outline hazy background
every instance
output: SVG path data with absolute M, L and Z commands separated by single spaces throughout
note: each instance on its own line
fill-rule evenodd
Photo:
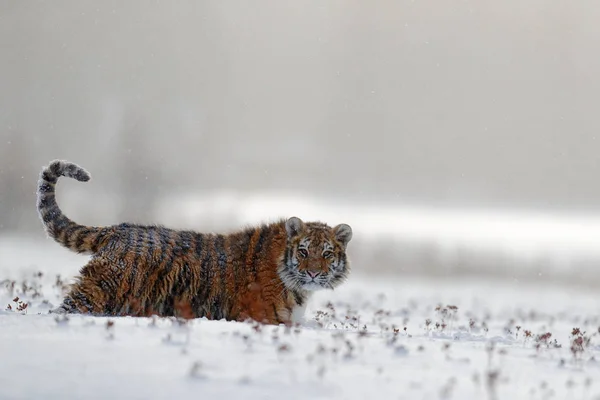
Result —
M 436 274 L 483 273 L 515 279 L 544 277 L 599 284 L 600 244 L 600 124 L 598 112 L 600 92 L 600 5 L 593 0 L 413 1 L 135 1 L 42 1 L 0 2 L 0 238 L 5 255 L 16 244 L 45 238 L 35 210 L 35 187 L 40 168 L 57 157 L 81 164 L 94 175 L 90 184 L 61 181 L 58 198 L 66 213 L 81 223 L 105 225 L 125 220 L 209 229 L 229 229 L 240 225 L 294 214 L 306 219 L 324 218 L 333 225 L 343 221 L 354 226 L 353 259 L 357 271 Z M 26 245 L 15 258 L 33 263 Z

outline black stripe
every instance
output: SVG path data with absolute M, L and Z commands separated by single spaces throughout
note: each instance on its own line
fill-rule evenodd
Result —
M 51 212 L 51 214 L 54 218 L 54 225 L 56 230 L 57 228 L 60 232 L 61 231 L 65 230 L 71 223 L 71 221 L 65 216 L 61 214 L 56 215 L 58 214 Z M 55 206 L 56 211 L 60 214 L 60 211 L 57 206 L 56 208 Z
M 76 229 L 73 230 L 69 235 L 68 243 L 69 247 L 75 250 L 75 251 L 79 251 L 79 247 L 76 246 L 77 241 L 79 240 L 80 236 L 82 233 L 86 228 L 82 226 L 75 225 Z
M 85 307 L 88 308 L 88 312 L 92 313 L 93 309 L 93 308 L 92 304 L 84 293 L 80 291 L 73 293 L 72 295 L 73 299 L 78 302 Z
M 109 315 L 117 315 L 116 298 L 116 291 L 114 285 L 110 285 L 109 281 L 104 280 L 103 291 L 107 297 L 106 301 L 104 305 L 104 314 Z
M 232 259 L 235 283 L 236 294 L 243 287 L 245 286 L 247 279 L 246 256 L 248 252 L 254 232 L 253 228 L 244 232 L 244 236 L 237 240 L 238 245 L 234 248 L 232 247 L 233 254 L 232 255 Z
M 70 244 L 69 240 L 73 233 L 74 233 L 80 228 L 78 225 L 67 222 L 65 228 L 62 233 L 63 239 L 64 244 L 70 247 L 71 247 L 71 242 Z
M 42 219 L 45 224 L 49 224 L 53 219 L 53 217 L 52 213 L 49 212 L 49 210 L 45 210 L 43 214 L 42 215 Z
M 153 270 L 154 271 L 158 269 L 163 265 L 168 249 L 170 245 L 170 235 L 168 230 L 164 228 L 158 228 L 159 235 L 160 249 L 160 257 L 157 263 L 151 263 L 149 270 Z M 146 275 L 149 276 L 150 274 Z
M 174 316 L 175 314 L 175 302 L 173 297 L 171 294 L 167 294 L 166 298 L 162 300 L 160 304 L 162 306 L 159 308 L 160 312 L 160 316 Z
M 292 251 L 292 246 L 288 243 L 286 247 L 286 249 L 283 263 L 285 267 L 289 266 L 290 261 L 292 257 L 293 249 Z
M 173 291 L 173 294 L 176 300 L 181 300 L 184 294 L 189 290 L 191 283 L 191 273 L 189 264 L 185 261 L 180 267 L 175 287 Z
M 63 162 L 58 161 L 50 164 L 47 170 L 54 174 L 56 177 L 60 176 L 63 168 L 64 164 Z
M 184 294 L 190 290 L 191 282 L 191 268 L 189 263 L 186 261 L 180 265 L 176 280 L 170 296 L 168 296 L 168 303 L 172 302 L 174 306 L 176 301 L 183 301 Z M 191 244 L 194 240 L 194 236 L 193 232 L 187 231 L 178 232 L 180 239 L 178 244 L 176 247 L 179 251 L 178 257 L 183 257 L 188 254 L 191 248 Z M 195 315 L 196 310 L 191 310 Z M 193 299 L 193 295 L 189 297 Z
M 44 182 L 38 186 L 38 191 L 39 193 L 47 195 L 55 192 L 55 188 L 54 185 L 48 182 Z
M 152 293 L 152 297 L 156 303 L 160 303 L 163 307 L 169 302 L 165 301 L 169 298 L 172 298 L 171 293 L 172 288 L 166 293 L 166 297 L 162 299 L 159 299 L 161 286 L 166 283 L 164 281 L 167 275 L 172 271 L 174 262 L 176 257 L 175 253 L 172 249 L 169 256 L 165 260 L 163 265 L 158 264 L 158 274 L 154 286 Z M 167 242 L 168 246 L 166 247 L 172 247 L 171 240 L 176 243 L 176 241 L 171 234 Z M 164 314 L 167 315 L 173 315 L 173 307 L 171 306 L 170 314 Z M 172 234 L 176 234 L 175 232 L 171 232 Z M 167 312 L 163 310 L 163 313 Z
M 302 294 L 295 290 L 293 290 L 291 291 L 295 301 L 298 306 L 302 306 L 303 305 L 305 300 L 303 295 Z
M 254 256 L 251 268 L 251 272 L 253 277 L 256 282 L 257 272 L 257 265 L 260 258 L 259 254 L 262 250 L 268 231 L 268 226 L 262 225 L 260 229 L 260 233 L 259 238 L 254 248 Z
M 276 322 L 279 323 L 281 322 L 279 318 L 275 304 L 276 303 L 272 303 L 275 319 Z
M 225 292 L 226 269 L 227 265 L 227 259 L 224 246 L 225 239 L 223 235 L 217 235 L 215 238 L 215 251 L 217 259 L 218 267 L 218 271 L 222 287 L 222 291 Z
M 195 238 L 195 250 L 198 261 L 201 263 L 202 259 L 202 252 L 204 239 L 203 234 L 197 234 Z
M 55 200 L 55 196 L 54 193 L 47 193 L 42 196 L 40 196 L 38 209 L 39 208 L 45 208 L 50 205 L 51 205 L 54 200 Z
M 131 228 L 132 227 L 122 227 L 123 231 L 123 233 L 127 233 L 127 235 L 122 235 L 125 240 L 125 244 L 124 242 L 126 253 L 135 249 L 136 242 L 137 242 L 135 238 L 137 232 L 138 234 L 139 230 Z
M 210 294 L 210 290 L 212 285 L 212 277 L 214 273 L 212 270 L 212 247 L 209 239 L 215 239 L 208 235 L 205 239 L 205 247 L 204 252 L 205 256 L 201 263 L 200 278 L 202 286 L 199 291 L 201 294 L 202 303 L 205 303 L 208 299 Z
M 98 230 L 98 228 L 93 228 L 90 234 L 94 233 L 97 235 L 94 239 L 91 244 L 91 251 L 95 253 L 99 250 L 101 242 L 103 241 L 107 233 L 108 232 L 104 229 Z
M 77 308 L 72 298 L 70 297 L 66 297 L 63 301 L 62 307 L 68 312 L 70 313 L 77 312 Z
M 183 256 L 189 252 L 191 245 L 191 241 L 193 240 L 192 233 L 188 231 L 179 231 L 177 239 L 175 242 L 175 246 L 173 250 L 176 256 Z
M 221 273 L 224 273 L 226 268 L 227 260 L 227 259 L 224 246 L 225 240 L 224 236 L 222 235 L 217 235 L 215 238 L 215 250 L 217 255 L 219 268 Z
M 49 182 L 53 184 L 55 184 L 58 180 L 58 176 L 54 174 L 50 171 L 48 170 L 44 170 L 42 173 L 42 178 L 45 182 Z
M 226 278 L 227 258 L 224 246 L 225 239 L 223 235 L 217 235 L 215 238 L 215 251 L 217 259 L 218 269 L 215 273 L 218 273 L 220 278 L 220 289 L 214 299 L 212 305 L 213 309 L 212 311 L 216 320 L 224 317 L 223 309 L 225 308 L 226 292 Z
M 75 248 L 79 250 L 80 249 L 82 248 L 86 237 L 90 234 L 91 230 L 90 228 L 85 228 L 80 232 L 78 234 L 75 243 Z
M 140 248 L 140 255 L 146 252 L 149 258 L 147 263 L 144 266 L 145 270 L 139 272 L 137 262 L 132 269 L 131 283 L 136 281 L 136 277 L 132 275 L 137 274 L 141 280 L 140 286 L 135 294 L 139 296 L 143 289 L 143 285 L 146 284 L 154 265 L 153 258 L 153 254 L 156 247 L 158 247 L 161 255 L 161 258 L 164 257 L 164 251 L 160 237 L 161 233 L 159 228 L 151 228 L 147 231 L 149 241 L 146 245 Z
M 206 268 L 205 264 L 209 256 L 208 252 L 203 252 L 205 246 L 206 238 L 203 234 L 195 234 L 195 250 L 197 261 L 197 265 L 199 269 L 199 286 L 193 295 L 192 300 L 192 306 L 193 310 L 201 315 L 203 315 L 202 307 L 205 301 L 205 294 L 207 287 L 208 287 L 204 270 Z M 190 272 L 190 280 L 191 278 L 191 270 Z
M 78 170 L 78 167 L 73 164 L 66 164 L 63 168 L 63 174 L 70 176 L 74 176 Z
M 340 256 L 340 258 L 338 262 L 338 265 L 343 265 L 345 269 L 345 267 L 347 263 L 347 257 L 345 253 L 341 253 Z
M 218 296 L 213 299 L 213 300 L 211 304 L 211 319 L 215 320 L 219 320 L 223 318 L 224 318 L 223 309 L 219 296 Z
M 145 249 L 146 232 L 142 230 L 130 229 L 129 234 L 128 242 L 131 241 L 133 246 L 130 251 L 134 251 L 134 255 L 129 276 L 128 277 L 124 277 L 125 271 L 121 272 L 123 279 L 128 279 L 128 291 L 122 294 L 123 301 L 130 303 L 129 299 L 126 298 L 132 291 L 135 281 L 140 257 Z

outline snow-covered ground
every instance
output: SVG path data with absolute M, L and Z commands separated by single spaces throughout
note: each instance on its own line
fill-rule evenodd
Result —
M 73 315 L 64 320 L 46 312 L 59 301 L 60 284 L 56 284 L 57 273 L 67 282 L 87 258 L 67 252 L 50 241 L 42 245 L 4 239 L 0 245 L 0 315 L 0 399 L 167 399 L 180 398 L 299 399 L 316 398 L 355 399 L 376 398 L 397 399 L 600 399 L 600 313 L 597 290 L 551 284 L 459 278 L 437 279 L 367 277 L 364 269 L 352 275 L 347 283 L 335 291 L 320 292 L 309 304 L 305 325 L 291 328 L 209 320 L 180 321 L 172 319 L 132 318 L 97 318 Z

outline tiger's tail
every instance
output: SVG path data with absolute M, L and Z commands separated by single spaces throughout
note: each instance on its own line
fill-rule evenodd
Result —
M 55 196 L 55 186 L 61 176 L 69 177 L 81 182 L 86 182 L 90 180 L 91 176 L 86 170 L 73 163 L 59 160 L 55 160 L 42 169 L 37 188 L 37 210 L 48 235 L 66 248 L 79 253 L 96 253 L 102 246 L 107 233 L 107 228 L 85 226 L 76 223 L 65 216 L 57 204 Z

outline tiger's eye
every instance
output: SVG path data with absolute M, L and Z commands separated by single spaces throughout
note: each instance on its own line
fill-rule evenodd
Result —
M 301 258 L 305 258 L 308 257 L 308 251 L 305 249 L 298 249 L 298 253 Z
M 332 257 L 333 256 L 333 252 L 329 251 L 325 251 L 323 254 L 323 257 L 327 259 Z

